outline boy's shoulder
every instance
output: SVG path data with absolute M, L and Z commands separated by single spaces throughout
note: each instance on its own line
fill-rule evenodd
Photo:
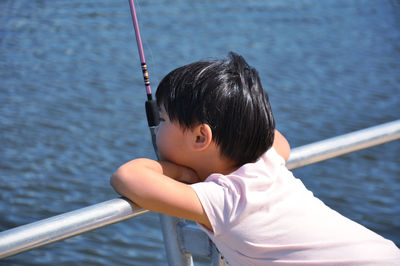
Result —
M 236 175 L 241 176 L 245 178 L 247 177 L 252 178 L 262 178 L 260 179 L 270 178 L 278 174 L 278 173 L 282 174 L 282 171 L 277 171 L 284 167 L 287 171 L 285 164 L 285 160 L 277 152 L 274 147 L 271 147 L 254 162 L 245 164 L 243 165 L 230 175 Z

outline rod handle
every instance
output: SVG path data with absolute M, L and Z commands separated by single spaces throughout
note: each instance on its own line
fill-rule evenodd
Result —
M 154 100 L 147 100 L 145 103 L 146 114 L 149 127 L 153 127 L 158 126 L 159 122 L 159 113 L 158 109 L 157 104 Z

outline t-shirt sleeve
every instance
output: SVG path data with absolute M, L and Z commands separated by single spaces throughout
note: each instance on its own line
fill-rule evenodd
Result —
M 227 188 L 213 182 L 199 182 L 191 185 L 195 191 L 206 213 L 211 224 L 213 229 L 213 233 L 215 236 L 221 234 L 221 230 L 226 229 L 224 225 L 226 221 L 225 217 L 229 217 L 228 213 L 230 208 L 226 208 L 228 204 L 226 192 Z

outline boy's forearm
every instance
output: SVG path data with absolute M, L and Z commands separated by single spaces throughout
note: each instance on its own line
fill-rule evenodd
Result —
M 170 166 L 163 167 L 163 164 L 157 161 L 146 159 L 136 159 L 126 163 L 117 169 L 117 171 L 111 176 L 110 182 L 114 189 L 121 195 L 133 201 L 142 207 L 147 207 L 146 203 L 153 194 L 160 193 L 155 190 L 162 190 L 164 180 L 173 178 L 177 174 L 177 170 Z M 166 174 L 172 175 L 168 177 Z
M 188 168 L 174 164 L 174 163 L 163 161 L 156 161 L 148 159 L 135 159 L 121 166 L 112 176 L 110 180 L 111 184 L 118 193 L 132 200 L 150 188 L 162 184 L 162 178 L 169 178 L 186 183 L 194 183 L 199 181 L 197 176 L 194 171 Z
M 178 169 L 179 168 L 172 164 L 173 163 L 155 161 L 150 159 L 140 158 L 141 159 L 136 159 L 126 163 L 120 167 L 116 171 L 111 178 L 111 182 L 115 181 L 118 179 L 123 177 L 131 179 L 138 178 L 139 175 L 155 174 L 156 173 L 165 175 L 171 178 L 176 179 L 179 173 Z
M 117 192 L 125 196 L 124 193 L 127 188 L 133 189 L 134 187 L 139 186 L 139 183 L 143 183 L 143 179 L 152 179 L 155 175 L 159 174 L 167 176 L 172 178 L 177 176 L 177 169 L 164 163 L 159 162 L 154 160 L 141 158 L 130 161 L 119 167 L 115 173 L 111 177 L 110 182 L 111 184 Z
M 141 184 L 140 180 L 144 178 L 153 171 L 156 173 L 161 173 L 161 167 L 157 167 L 155 162 L 148 161 L 145 159 L 137 159 L 126 163 L 118 168 L 110 178 L 110 183 L 115 190 L 120 194 L 132 200 L 132 196 Z
M 191 186 L 177 181 L 172 178 L 180 179 L 179 176 L 188 172 L 190 178 L 194 172 L 191 169 L 168 162 L 161 162 L 145 159 L 138 159 L 129 162 L 120 167 L 111 177 L 110 183 L 119 194 L 129 199 L 139 206 L 148 210 L 195 221 L 204 224 L 209 225 L 209 221 L 195 192 Z M 170 174 L 170 177 L 164 174 Z

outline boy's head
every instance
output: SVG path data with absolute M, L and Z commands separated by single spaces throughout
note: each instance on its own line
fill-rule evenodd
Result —
M 257 71 L 248 65 L 242 56 L 230 52 L 228 60 L 203 61 L 197 62 L 175 69 L 162 79 L 156 91 L 157 104 L 164 107 L 170 120 L 177 123 L 184 129 L 189 129 L 200 124 L 208 124 L 212 131 L 212 138 L 219 148 L 221 155 L 235 162 L 239 165 L 254 161 L 272 146 L 274 135 L 275 124 L 268 98 L 262 87 Z

